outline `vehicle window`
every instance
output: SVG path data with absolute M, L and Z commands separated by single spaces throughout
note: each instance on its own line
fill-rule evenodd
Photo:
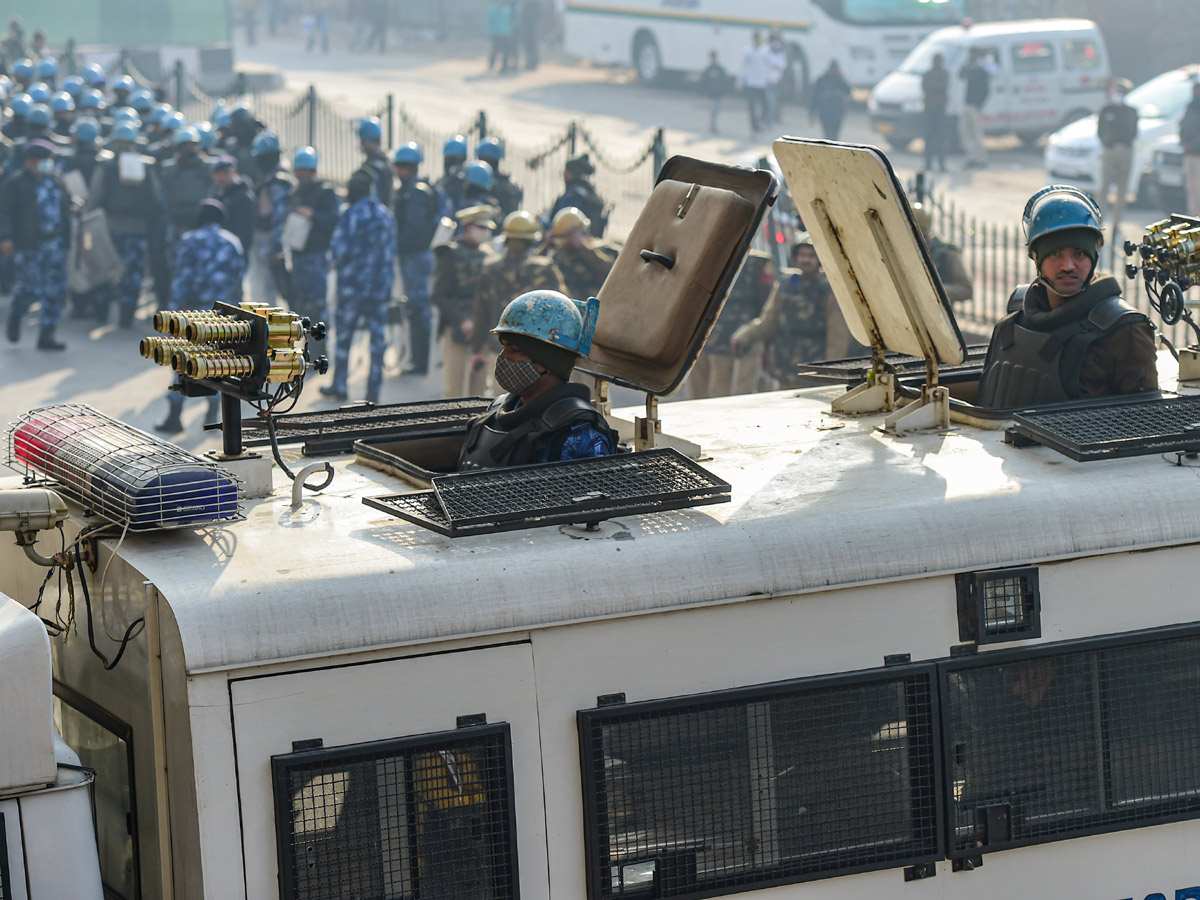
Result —
M 1096 44 L 1089 40 L 1068 40 L 1063 42 L 1064 67 L 1069 70 L 1085 71 L 1099 68 L 1101 64 L 1101 58 L 1099 50 Z
M 933 57 L 939 53 L 943 55 L 945 67 L 954 73 L 964 60 L 964 48 L 959 44 L 940 41 L 926 41 L 916 47 L 899 67 L 899 71 L 912 74 L 922 74 L 931 68 Z
M 1054 48 L 1049 42 L 1031 39 L 1016 44 L 1012 49 L 1013 72 L 1018 75 L 1052 71 L 1055 67 L 1054 54 Z
M 1129 93 L 1126 101 L 1137 110 L 1142 118 L 1164 118 L 1173 119 L 1181 117 L 1192 96 L 1192 86 L 1195 81 L 1184 72 L 1172 71 L 1158 76 L 1139 86 Z

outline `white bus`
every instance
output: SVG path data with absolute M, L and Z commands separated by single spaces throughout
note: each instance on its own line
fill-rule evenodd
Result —
M 581 57 L 612 63 L 631 64 L 642 81 L 654 81 L 667 72 L 699 73 L 707 66 L 709 51 L 716 50 L 722 65 L 735 74 L 753 30 L 781 29 L 791 62 L 782 87 L 784 97 L 803 95 L 810 83 L 835 59 L 853 87 L 871 87 L 900 63 L 922 38 L 936 28 L 963 21 L 966 0 L 760 0 L 752 5 L 734 0 L 565 0 L 566 50 Z

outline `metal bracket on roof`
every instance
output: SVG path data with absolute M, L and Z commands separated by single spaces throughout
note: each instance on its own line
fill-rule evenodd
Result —
M 922 387 L 920 399 L 914 401 L 885 417 L 883 430 L 900 435 L 913 430 L 949 428 L 949 389 L 941 384 L 933 387 L 926 385 Z
M 1200 380 L 1200 346 L 1190 346 L 1179 350 L 1178 369 L 1178 381 L 1193 381 Z
M 831 402 L 832 413 L 844 415 L 864 415 L 882 412 L 890 412 L 895 409 L 896 400 L 895 383 L 895 376 L 879 367 L 873 367 L 866 381 Z

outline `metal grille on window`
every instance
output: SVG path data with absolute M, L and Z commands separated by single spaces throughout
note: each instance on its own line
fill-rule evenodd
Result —
M 470 730 L 303 752 L 273 758 L 281 895 L 286 900 L 356 900 L 360 898 L 437 900 L 507 900 L 518 896 L 508 726 L 487 726 Z
M 960 639 L 982 644 L 1035 638 L 1041 636 L 1039 575 L 1037 567 L 1016 567 L 984 572 L 959 573 L 956 577 L 956 586 Z
M 1200 725 L 1200 636 L 1192 635 L 1099 645 L 1053 653 L 1033 652 L 992 653 L 942 666 L 952 856 L 962 857 L 997 849 L 1200 815 L 1200 745 L 1193 738 Z
M 783 683 L 755 689 L 581 711 L 589 897 L 683 897 L 735 891 L 932 860 L 938 856 L 936 746 L 932 671 L 913 667 L 900 674 L 893 670 L 870 675 Z

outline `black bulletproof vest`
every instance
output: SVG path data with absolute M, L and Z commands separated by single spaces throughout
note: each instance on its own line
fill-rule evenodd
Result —
M 459 463 L 459 471 L 504 467 L 525 464 L 532 461 L 537 449 L 548 448 L 547 459 L 556 461 L 570 428 L 580 422 L 588 422 L 601 431 L 609 433 L 615 448 L 617 439 L 602 415 L 593 408 L 589 401 L 590 392 L 586 386 L 572 383 L 565 383 L 549 390 L 530 403 L 513 410 L 518 397 L 509 393 L 498 398 L 489 411 L 473 419 L 469 426 Z
M 1077 298 L 1045 317 L 1034 328 L 1023 305 L 1013 302 L 1023 299 L 1029 285 L 1019 286 L 1008 308 L 1018 307 L 995 327 L 980 382 L 978 404 L 985 407 L 1010 408 L 1078 399 L 1080 395 L 1079 379 L 1085 354 L 1092 343 L 1123 325 L 1147 321 L 1147 317 L 1121 300 L 1115 280 L 1104 279 L 1092 286 L 1095 296 Z

